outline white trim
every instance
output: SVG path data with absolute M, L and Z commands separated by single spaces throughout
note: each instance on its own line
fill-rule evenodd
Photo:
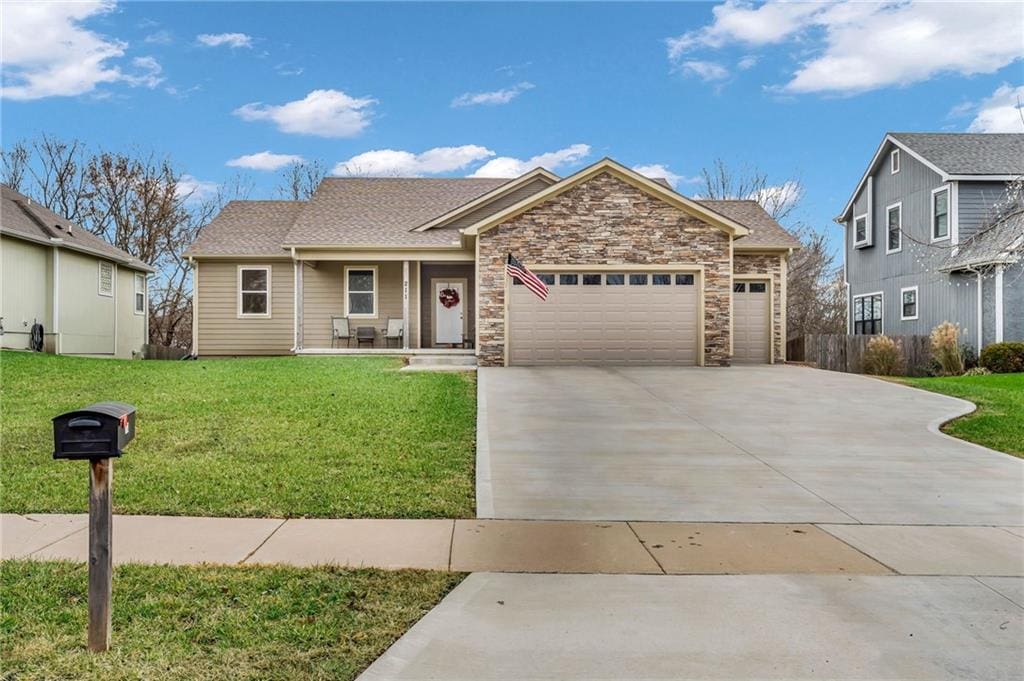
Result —
M 980 353 L 984 346 L 983 325 L 983 276 L 981 271 L 977 271 L 977 320 L 978 324 L 977 347 L 977 352 Z
M 60 315 L 59 305 L 60 279 L 60 250 L 55 246 L 53 247 L 52 272 L 52 303 L 53 325 L 52 332 L 55 336 L 55 350 L 56 354 L 61 354 Z
M 865 213 L 858 216 L 854 216 L 853 221 L 853 246 L 854 248 L 871 245 L 869 218 L 869 213 Z M 856 222 L 861 219 L 864 219 L 865 223 L 865 234 L 864 239 L 858 241 L 856 237 L 857 231 Z
M 887 255 L 897 253 L 902 250 L 902 200 L 893 204 L 886 206 L 885 213 L 885 243 Z M 899 213 L 898 228 L 897 232 L 899 239 L 899 245 L 895 248 L 890 248 L 890 214 L 893 209 L 898 209 Z
M 295 352 L 299 347 L 299 273 L 303 265 L 301 261 L 293 259 L 293 343 L 292 352 Z M 294 248 L 292 252 L 294 256 Z
M 236 293 L 237 299 L 237 318 L 271 318 L 272 314 L 272 298 L 271 294 L 272 288 L 272 266 L 268 265 L 237 265 L 237 272 Z M 262 291 L 253 290 L 243 291 L 242 286 L 242 274 L 243 270 L 264 270 L 267 275 L 267 288 L 265 292 L 267 299 L 267 309 L 266 313 L 242 313 L 242 307 L 243 293 L 265 293 Z
M 105 260 L 97 260 L 98 272 L 97 289 L 98 295 L 105 297 L 113 297 L 115 294 L 115 287 L 116 271 L 113 262 Z M 109 292 L 104 292 L 102 287 L 103 273 L 102 275 L 104 265 L 110 266 L 111 277 L 110 275 L 111 286 Z
M 199 326 L 199 262 L 189 257 L 189 261 L 192 268 L 193 285 L 192 296 L 192 347 L 191 349 L 193 356 L 198 356 Z
M 1020 178 L 1022 175 L 1006 174 L 976 175 L 961 174 L 945 174 L 943 180 L 950 181 L 1013 181 Z
M 931 242 L 935 242 L 947 240 L 952 240 L 952 200 L 951 202 L 952 192 L 949 185 L 943 185 L 931 191 L 930 206 L 930 212 L 929 237 Z M 946 192 L 947 196 L 946 200 L 947 204 L 947 217 L 946 236 L 940 237 L 935 237 L 936 201 L 936 196 L 941 192 Z
M 899 302 L 900 316 L 901 321 L 911 321 L 919 319 L 919 308 L 920 302 L 919 287 L 917 285 L 913 286 L 900 288 L 900 298 Z M 914 291 L 914 316 L 904 316 L 904 293 L 908 291 Z M 884 316 L 884 307 L 883 309 L 883 318 Z
M 403 262 L 403 335 L 402 341 L 404 350 L 410 349 L 410 312 L 409 299 L 411 292 L 409 260 Z
M 144 273 L 137 272 L 133 272 L 133 299 L 132 306 L 134 315 L 145 315 L 147 310 L 148 302 L 147 287 L 148 279 Z M 141 293 L 143 296 L 143 303 L 142 310 L 137 310 L 136 297 Z M 143 283 L 142 290 L 138 291 L 138 280 L 141 276 Z
M 114 306 L 113 325 L 113 351 L 112 353 L 116 358 L 117 354 L 117 348 L 119 313 L 119 296 L 115 294 L 113 301 Z M 115 262 L 113 271 L 115 283 L 118 276 L 118 270 L 117 265 Z
M 881 320 L 881 329 L 879 335 L 884 335 L 885 331 L 885 306 L 884 291 L 876 291 L 852 296 L 850 305 L 851 335 L 854 335 L 855 321 L 852 311 L 855 301 L 860 298 L 879 296 L 881 297 L 881 309 L 882 313 Z M 870 335 L 868 334 L 859 334 L 862 335 Z
M 1004 265 L 998 265 L 995 271 L 995 294 L 994 298 L 995 316 L 995 342 L 999 343 L 1003 342 L 1004 334 L 1004 311 L 1003 307 L 1004 303 L 1003 299 L 1004 291 Z
M 379 285 L 378 267 L 375 265 L 367 265 L 359 266 L 354 265 L 343 267 L 343 283 L 345 316 L 354 319 L 375 319 L 378 315 L 378 307 Z M 372 314 L 354 314 L 349 312 L 349 292 L 348 279 L 350 270 L 363 271 L 372 271 L 373 279 L 372 299 L 373 303 Z M 367 291 L 358 291 L 355 293 L 367 293 Z
M 951 188 L 949 205 L 950 215 L 949 221 L 951 238 L 951 244 L 955 246 L 959 243 L 959 182 L 954 180 L 949 183 Z M 956 255 L 956 249 L 952 254 Z
M 901 164 L 900 149 L 897 147 L 890 152 L 890 174 L 893 175 L 899 173 L 901 169 Z

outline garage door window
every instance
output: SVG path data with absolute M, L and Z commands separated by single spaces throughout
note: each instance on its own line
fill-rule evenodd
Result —
M 652 285 L 658 286 L 671 285 L 672 277 L 668 274 L 653 274 L 652 277 Z
M 766 293 L 766 283 L 749 283 L 749 293 Z
M 615 285 L 625 285 L 625 274 L 607 274 L 605 281 L 606 285 L 610 286 Z
M 735 283 L 733 289 L 734 293 L 742 293 L 746 292 L 746 283 Z
M 648 279 L 648 274 L 629 274 L 629 284 L 632 286 L 646 286 Z
M 578 284 L 579 275 L 575 274 L 560 274 L 559 277 L 559 285 L 566 286 L 574 286 Z
M 550 286 L 555 284 L 555 274 L 538 274 L 537 277 L 545 284 Z
M 694 275 L 690 274 L 676 274 L 675 281 L 676 285 L 694 285 Z
M 601 285 L 602 281 L 602 275 L 598 274 L 583 274 L 583 285 L 586 286 Z

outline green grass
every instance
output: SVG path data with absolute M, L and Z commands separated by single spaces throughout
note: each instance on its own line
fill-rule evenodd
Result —
M 104 679 L 219 680 L 226 679 L 353 679 L 461 580 L 463 575 L 437 572 L 249 567 L 181 567 L 128 565 L 115 569 L 112 650 L 102 654 L 90 654 L 85 647 L 87 566 L 60 562 L 6 561 L 0 563 L 0 651 L 3 679 Z
M 137 405 L 137 436 L 115 465 L 115 512 L 133 514 L 292 517 L 473 517 L 474 504 L 475 381 L 463 373 L 400 373 L 401 361 L 393 358 L 292 357 L 175 362 L 105 360 L 5 352 L 0 355 L 0 482 L 2 489 L 1 509 L 6 512 L 84 512 L 87 508 L 88 473 L 84 462 L 52 460 L 52 416 L 96 401 L 119 400 Z
M 975 376 L 929 378 L 909 378 L 903 379 L 908 385 L 968 400 L 977 404 L 978 408 L 974 413 L 954 420 L 944 425 L 942 430 L 950 435 L 1019 457 L 1024 458 L 1024 373 Z

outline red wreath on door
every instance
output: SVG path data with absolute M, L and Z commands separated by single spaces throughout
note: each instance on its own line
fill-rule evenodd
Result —
M 459 304 L 460 300 L 459 294 L 457 290 L 453 288 L 445 288 L 440 291 L 439 296 L 439 302 L 447 309 L 453 308 Z

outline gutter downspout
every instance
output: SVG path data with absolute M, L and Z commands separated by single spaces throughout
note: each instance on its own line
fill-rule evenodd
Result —
M 971 272 L 975 274 L 977 278 L 977 322 L 978 332 L 977 351 L 979 355 L 983 347 L 983 297 L 982 293 L 983 287 L 983 277 L 981 271 L 973 267 L 966 267 L 965 271 Z
M 52 273 L 52 293 L 53 299 L 52 304 L 53 322 L 54 346 L 55 354 L 60 355 L 62 351 L 62 347 L 60 329 L 60 312 L 59 308 L 60 288 L 60 277 L 59 273 L 60 265 L 60 251 L 59 246 L 53 246 Z
M 199 280 L 198 263 L 190 256 L 188 260 L 192 269 L 193 275 L 192 308 L 192 356 L 198 358 L 199 354 L 199 332 L 198 328 L 199 324 Z
M 997 266 L 995 277 L 995 342 L 999 343 L 1003 342 L 1004 334 L 1004 320 L 1003 299 L 1004 291 L 1003 289 L 1004 265 L 1001 264 Z

